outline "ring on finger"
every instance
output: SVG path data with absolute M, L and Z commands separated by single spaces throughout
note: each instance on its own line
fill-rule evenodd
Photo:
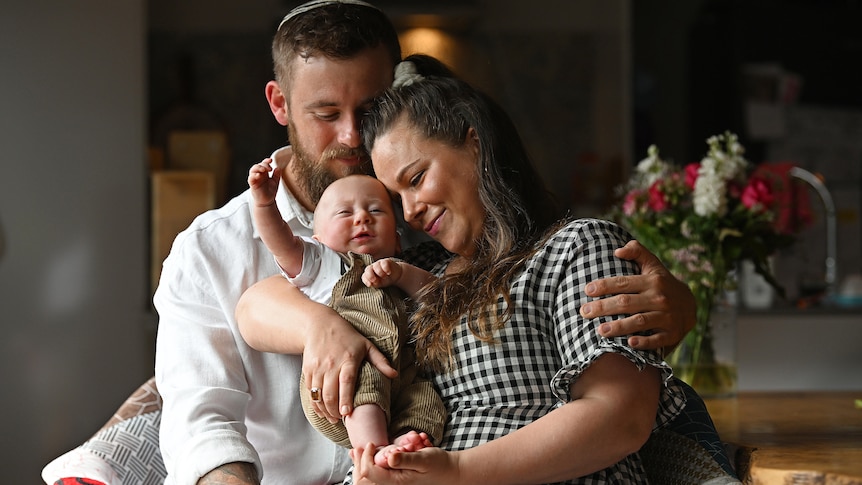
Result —
M 310 390 L 310 394 L 312 402 L 320 402 L 321 400 L 321 391 L 320 389 L 316 387 L 312 387 Z

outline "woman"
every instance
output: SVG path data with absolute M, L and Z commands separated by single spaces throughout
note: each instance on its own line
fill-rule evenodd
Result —
M 362 126 L 366 146 L 371 152 L 376 175 L 401 201 L 406 222 L 439 242 L 449 252 L 432 270 L 441 278 L 424 289 L 413 319 L 418 361 L 428 369 L 449 411 L 441 447 L 390 455 L 390 470 L 373 465 L 374 446 L 354 449 L 357 482 L 392 483 L 638 483 L 647 481 L 637 453 L 655 427 L 664 425 L 680 411 L 685 399 L 658 353 L 631 349 L 624 338 L 604 339 L 577 312 L 588 300 L 582 288 L 589 281 L 603 276 L 637 274 L 637 267 L 612 255 L 631 238 L 620 228 L 604 221 L 584 220 L 554 225 L 557 215 L 508 117 L 487 97 L 452 77 L 433 59 L 415 55 L 406 66 L 419 66 L 396 74 L 396 86 L 383 95 Z
M 426 289 L 413 319 L 418 361 L 430 370 L 450 414 L 441 448 L 392 456 L 392 471 L 373 466 L 368 454 L 355 449 L 356 477 L 379 483 L 609 483 L 645 481 L 637 453 L 656 424 L 663 425 L 681 409 L 681 391 L 668 383 L 670 372 L 657 353 L 632 350 L 623 339 L 605 340 L 576 311 L 587 299 L 582 289 L 588 280 L 609 274 L 636 274 L 637 268 L 614 257 L 612 251 L 630 238 L 623 230 L 605 221 L 585 220 L 554 226 L 549 217 L 550 202 L 507 115 L 490 99 L 454 78 L 428 76 L 383 94 L 363 125 L 363 132 L 378 178 L 400 199 L 407 223 L 432 237 L 455 256 L 433 269 L 441 278 Z M 419 72 L 434 72 L 433 60 L 414 57 Z

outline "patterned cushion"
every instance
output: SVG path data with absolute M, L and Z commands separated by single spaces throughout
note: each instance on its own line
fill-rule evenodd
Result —
M 693 440 L 687 437 L 669 430 L 658 430 L 640 451 L 640 455 L 651 483 L 670 485 L 721 485 L 742 484 L 737 478 L 725 471 L 705 448 Z
M 686 395 L 686 406 L 683 412 L 672 421 L 668 427 L 655 432 L 640 451 L 644 466 L 651 483 L 674 485 L 719 485 L 740 484 L 737 471 L 734 467 L 735 461 L 729 455 L 726 444 L 721 441 L 703 400 L 691 386 L 679 380 L 679 382 Z
M 155 385 L 155 380 L 151 378 L 128 398 L 106 424 L 84 444 L 50 462 L 42 471 L 42 477 L 46 484 L 67 483 L 103 483 L 107 485 L 154 485 L 163 483 L 166 473 L 158 444 L 162 402 Z M 78 481 L 62 481 L 65 479 L 77 479 Z

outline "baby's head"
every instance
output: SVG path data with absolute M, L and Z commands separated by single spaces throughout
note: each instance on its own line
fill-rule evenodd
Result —
M 343 253 L 350 251 L 363 254 L 370 254 L 376 260 L 381 258 L 395 256 L 400 250 L 400 241 L 397 232 L 397 224 L 391 197 L 383 184 L 373 177 L 366 175 L 350 175 L 339 179 L 330 184 L 322 195 L 315 210 L 313 228 L 314 238 L 329 247 Z

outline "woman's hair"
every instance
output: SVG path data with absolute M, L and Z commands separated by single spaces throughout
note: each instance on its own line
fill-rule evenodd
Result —
M 539 237 L 559 219 L 561 214 L 531 162 L 514 124 L 502 108 L 487 95 L 454 77 L 445 65 L 428 56 L 414 55 L 404 60 L 414 64 L 419 75 L 406 85 L 387 90 L 376 101 L 374 106 L 363 120 L 362 131 L 366 149 L 370 152 L 377 138 L 386 133 L 403 117 L 424 136 L 456 148 L 464 145 L 470 128 L 474 129 L 479 141 L 479 153 L 476 170 L 479 182 L 479 197 L 485 211 L 483 229 L 470 265 L 456 274 L 445 275 L 427 287 L 418 298 L 418 306 L 412 321 L 417 338 L 416 351 L 420 363 L 439 372 L 445 370 L 452 362 L 451 340 L 453 330 L 465 313 L 472 332 L 483 341 L 492 341 L 495 331 L 505 325 L 510 315 L 509 285 L 515 274 L 534 251 Z M 496 305 L 501 297 L 507 302 L 505 314 L 497 316 Z
M 387 16 L 377 8 L 369 5 L 335 2 L 304 11 L 294 16 L 288 15 L 279 27 L 273 39 L 272 48 L 272 56 L 275 79 L 284 90 L 289 90 L 293 61 L 298 58 L 306 59 L 313 56 L 322 56 L 332 59 L 349 59 L 368 48 L 375 48 L 381 45 L 385 46 L 394 66 L 401 59 L 401 50 L 396 30 Z

